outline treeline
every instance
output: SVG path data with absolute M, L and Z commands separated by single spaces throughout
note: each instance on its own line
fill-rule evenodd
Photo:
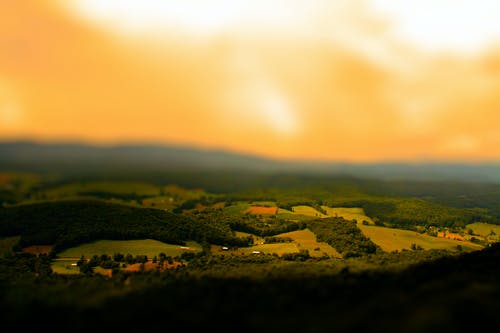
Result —
M 69 201 L 51 202 L 5 208 L 0 208 L 0 236 L 8 236 L 21 235 L 20 246 L 48 244 L 53 245 L 56 252 L 76 245 L 101 239 L 121 240 L 150 238 L 169 243 L 182 245 L 187 240 L 191 240 L 214 243 L 224 245 L 234 245 L 240 240 L 233 236 L 228 225 L 210 220 L 172 213 L 156 209 L 138 208 L 96 201 L 83 200 L 85 201 Z
M 332 217 L 330 218 L 318 219 L 308 222 L 308 226 L 316 235 L 318 241 L 327 243 L 336 249 L 344 258 L 355 257 L 376 253 L 379 248 L 368 238 L 362 234 L 361 230 L 356 225 L 356 221 L 348 221 L 340 217 Z
M 274 236 L 283 233 L 304 229 L 308 226 L 302 222 L 299 223 L 276 218 L 275 216 L 271 216 L 264 218 L 250 214 L 237 215 L 228 213 L 220 209 L 207 208 L 199 211 L 193 211 L 184 215 L 192 218 L 204 225 L 210 225 L 222 235 L 236 231 L 244 232 L 263 237 Z M 252 237 L 243 237 L 229 240 L 225 238 L 220 240 L 210 241 L 214 244 L 227 244 L 233 246 L 250 246 L 254 243 Z
M 312 207 L 321 213 L 327 215 L 327 214 L 326 210 L 321 207 L 325 203 L 321 200 L 317 201 L 313 200 L 305 200 L 303 201 L 290 201 L 286 202 L 280 201 L 277 202 L 277 207 L 291 211 L 293 211 L 293 206 L 310 206 Z
M 287 243 L 294 242 L 292 241 L 294 240 L 289 237 L 282 237 L 266 236 L 268 237 L 264 237 L 264 240 L 265 244 L 283 243 Z
M 302 222 L 295 222 L 281 219 L 271 218 L 264 220 L 260 220 L 256 218 L 251 216 L 246 219 L 244 215 L 243 218 L 233 218 L 233 221 L 231 223 L 231 230 L 249 233 L 259 236 L 263 237 L 274 236 L 283 233 L 305 229 L 307 227 L 306 223 Z
M 362 207 L 367 215 L 371 217 L 376 223 L 399 228 L 412 229 L 416 226 L 424 226 L 455 227 L 463 228 L 468 224 L 480 221 L 484 222 L 493 223 L 498 222 L 483 208 L 458 208 L 441 205 L 417 198 L 369 198 L 371 199 L 351 200 L 337 203 L 337 205 L 345 207 Z

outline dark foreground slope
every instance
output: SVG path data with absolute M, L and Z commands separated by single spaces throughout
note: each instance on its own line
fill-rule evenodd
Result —
M 55 276 L 15 284 L 2 280 L 2 296 L 0 311 L 3 317 L 2 326 L 7 331 L 25 331 L 31 327 L 39 331 L 71 331 L 85 332 L 104 329 L 113 331 L 132 332 L 166 331 L 179 332 L 322 332 L 346 331 L 351 332 L 471 332 L 486 326 L 498 328 L 500 304 L 500 245 L 496 244 L 484 250 L 455 257 L 448 257 L 410 267 L 400 272 L 367 271 L 352 273 L 345 269 L 337 273 L 327 271 L 311 273 L 314 265 L 294 266 L 295 270 L 285 272 L 277 268 L 264 276 L 248 274 L 236 275 L 227 273 L 207 274 L 200 268 L 187 268 L 161 275 L 143 274 L 114 277 L 110 280 L 95 277 L 65 278 Z M 102 300 L 97 296 L 105 292 L 112 294 Z M 231 269 L 242 271 L 247 266 L 243 265 Z M 82 286 L 88 290 L 82 295 Z

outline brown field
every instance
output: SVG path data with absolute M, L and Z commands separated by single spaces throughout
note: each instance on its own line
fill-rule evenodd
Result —
M 439 232 L 437 235 L 437 237 L 441 238 L 445 238 L 453 240 L 465 241 L 465 238 L 459 234 L 455 233 Z
M 255 206 L 252 206 L 248 208 L 244 213 L 255 214 L 268 214 L 275 215 L 277 212 L 277 207 L 256 206 Z
M 29 253 L 37 255 L 42 254 L 49 254 L 53 247 L 52 245 L 31 245 L 33 246 L 29 246 L 22 249 L 22 252 Z
M 159 267 L 159 263 L 148 262 L 144 264 L 144 267 L 144 271 L 148 271 L 163 270 L 169 269 L 176 268 L 182 265 L 184 265 L 180 262 L 174 262 L 170 264 L 168 262 L 164 262 L 163 267 Z M 141 271 L 141 267 L 143 264 L 139 263 L 135 263 L 137 264 L 132 264 L 128 265 L 125 269 L 126 272 L 137 272 Z
M 0 184 L 4 184 L 9 182 L 15 177 L 12 177 L 12 175 L 4 173 L 0 173 Z

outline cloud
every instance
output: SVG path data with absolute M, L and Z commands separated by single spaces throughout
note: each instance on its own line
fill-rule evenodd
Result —
M 225 148 L 280 157 L 299 157 L 366 161 L 370 160 L 461 159 L 498 159 L 500 107 L 500 53 L 494 51 L 466 57 L 460 53 L 431 55 L 400 43 L 390 36 L 391 27 L 384 18 L 375 15 L 366 1 L 340 2 L 332 8 L 329 1 L 318 1 L 313 14 L 303 7 L 306 2 L 295 2 L 301 24 L 287 30 L 293 20 L 285 17 L 282 25 L 261 25 L 252 33 L 248 30 L 230 29 L 226 32 L 190 38 L 174 29 L 157 34 L 144 33 L 148 38 L 116 36 L 115 31 L 74 17 L 58 2 L 21 2 L 10 0 L 0 13 L 0 48 L 0 76 L 15 93 L 15 98 L 10 98 L 9 117 L 16 108 L 22 112 L 9 132 L 1 131 L 0 137 L 27 136 L 44 139 L 78 139 L 96 142 L 137 141 L 175 142 Z M 333 11 L 338 20 L 330 23 L 327 19 Z

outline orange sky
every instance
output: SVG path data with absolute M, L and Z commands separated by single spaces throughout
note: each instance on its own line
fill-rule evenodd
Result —
M 423 1 L 413 9 L 383 0 L 320 1 L 281 0 L 255 1 L 222 0 L 208 1 L 188 0 L 176 3 L 167 1 L 85 0 L 63 1 L 3 0 L 0 6 L 0 139 L 74 140 L 94 143 L 153 142 L 184 144 L 233 150 L 281 158 L 307 158 L 350 161 L 439 160 L 479 161 L 500 160 L 500 25 L 491 20 L 500 15 L 500 5 L 484 0 L 485 8 L 473 7 L 473 1 L 460 1 L 464 8 L 449 0 Z

